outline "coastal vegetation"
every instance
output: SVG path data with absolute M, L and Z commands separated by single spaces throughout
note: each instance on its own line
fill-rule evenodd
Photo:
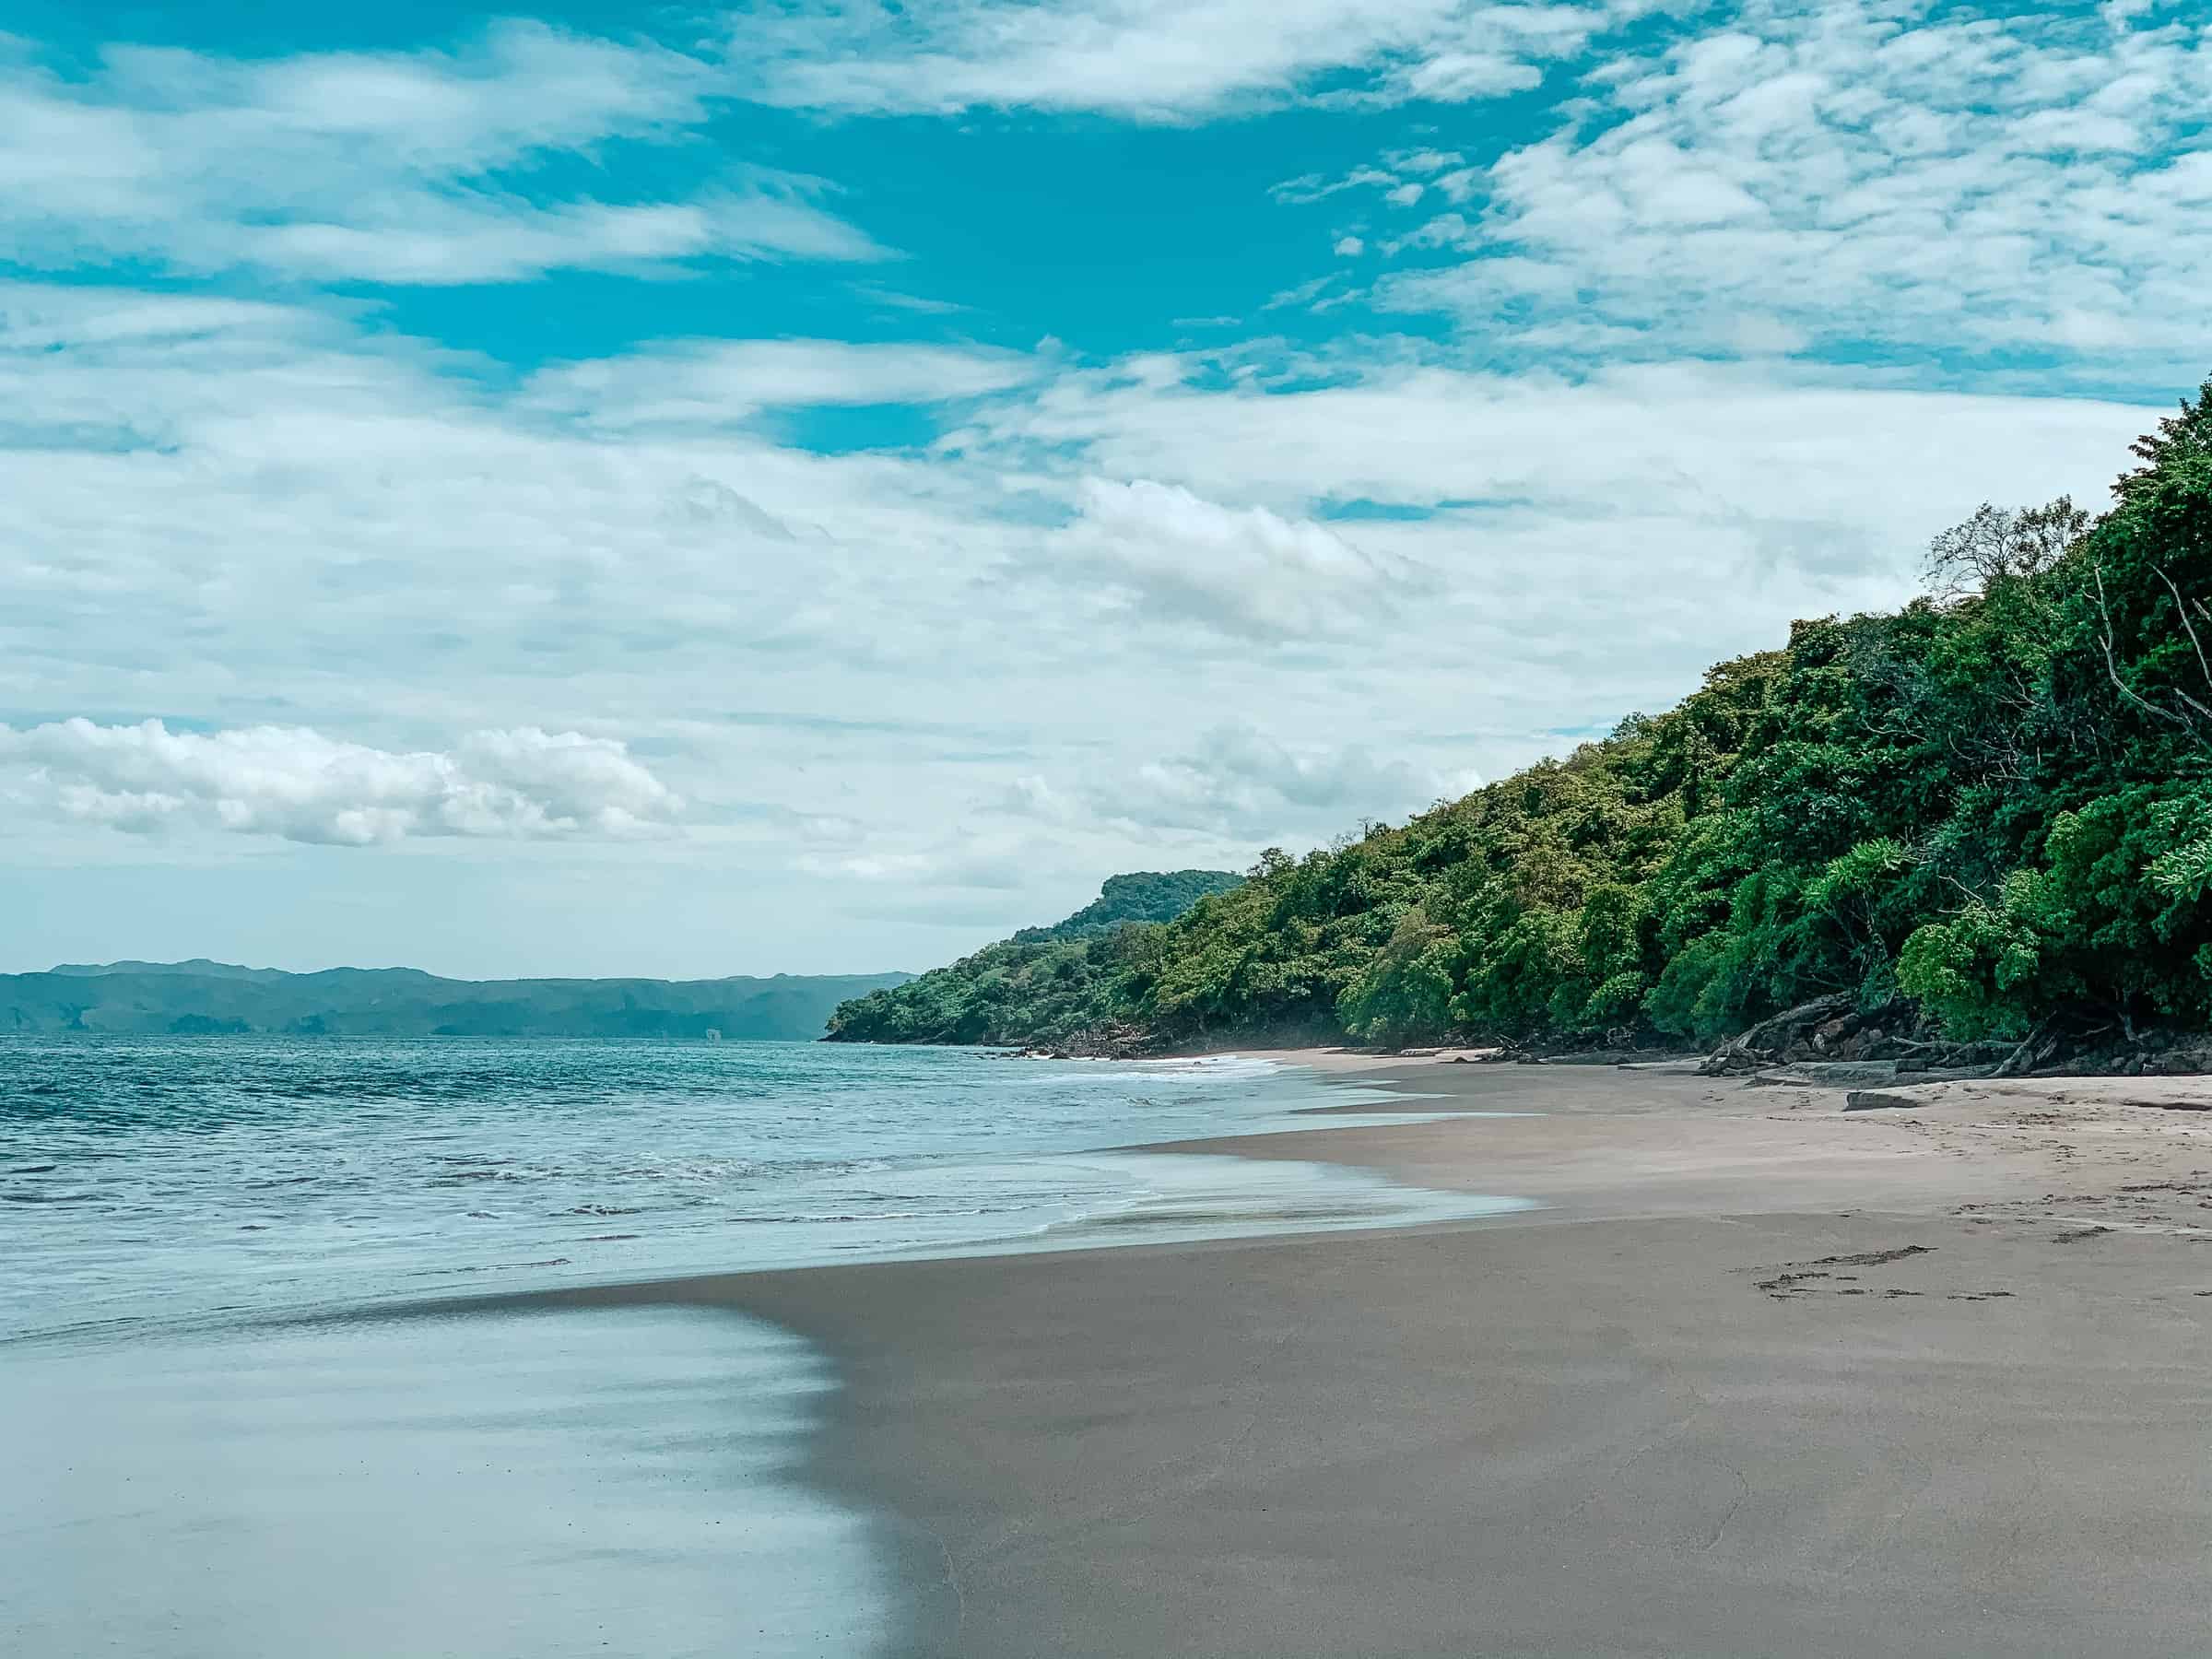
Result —
M 832 1031 L 894 1041 L 1037 1041 L 1101 1028 L 1134 1029 L 1157 1046 L 1286 1036 L 1396 1044 L 1457 1036 L 1523 1042 L 1713 1041 L 1810 999 L 1910 1011 L 1921 1030 L 1959 1041 L 2020 1039 L 2055 1024 L 2132 1041 L 2150 1028 L 2204 1030 L 2212 1019 L 2212 381 L 2142 440 L 2100 516 L 2065 500 L 2016 511 L 1986 505 L 1931 547 L 1925 594 L 1897 612 L 1800 621 L 1783 646 L 1718 665 L 1673 709 L 1627 716 L 1608 736 L 1423 813 L 1298 857 L 1269 850 L 1241 885 L 1206 896 L 1172 921 L 1093 935 L 1074 959 L 1004 945 L 869 1003 L 931 1014 L 905 1021 L 839 1010 Z
M 831 1041 L 945 1043 L 1008 1043 L 1059 1041 L 1102 1029 L 1124 1017 L 1134 977 L 1156 948 L 1161 927 L 1206 899 L 1236 888 L 1244 878 L 1229 871 L 1188 870 L 1124 874 L 1108 878 L 1096 900 L 1056 924 L 1023 930 L 949 966 L 845 1004 L 831 1016 L 829 1035 Z

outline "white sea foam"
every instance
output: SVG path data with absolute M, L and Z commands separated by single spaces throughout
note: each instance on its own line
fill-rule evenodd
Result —
M 1464 1220 L 1536 1208 L 1532 1201 L 1508 1196 L 1447 1192 L 1405 1185 L 1369 1171 L 1318 1162 L 1160 1152 L 1104 1153 L 1041 1161 L 1064 1190 L 1114 1194 L 1037 1224 L 1024 1234 L 946 1247 L 932 1253 L 966 1256 L 1263 1236 L 1293 1232 L 1335 1232 Z

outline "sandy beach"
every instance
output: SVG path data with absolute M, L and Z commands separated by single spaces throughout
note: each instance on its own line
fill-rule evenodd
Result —
M 1537 1198 L 1532 1212 L 1426 1229 L 751 1274 L 557 1294 L 562 1304 L 709 1302 L 767 1317 L 822 1346 L 844 1379 L 809 1465 L 814 1482 L 877 1512 L 909 1590 L 903 1652 L 917 1655 L 2194 1654 L 2212 1642 L 2212 1085 L 2188 1080 L 1940 1085 L 1922 1108 L 1845 1113 L 1841 1090 L 1746 1087 L 1683 1068 L 1526 1067 L 1297 1055 L 1400 1094 L 1394 1111 L 1539 1112 L 1191 1144 L 1176 1149 L 1349 1162 L 1419 1185 Z

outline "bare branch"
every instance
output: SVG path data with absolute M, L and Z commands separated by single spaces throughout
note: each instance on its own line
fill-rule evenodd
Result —
M 2097 592 L 2098 606 L 2102 626 L 2100 642 L 2111 682 L 2123 698 L 2157 718 L 2178 724 L 2182 723 L 2182 717 L 2150 703 L 2127 686 L 2117 672 L 2113 629 L 2100 566 L 2092 565 L 2092 573 Z
M 2110 680 L 2125 700 L 2155 717 L 2182 727 L 2204 747 L 2212 747 L 2212 744 L 2187 716 L 2154 705 L 2129 688 L 2118 674 L 2112 625 L 2100 564 L 2091 565 L 2102 629 L 2101 643 Z
M 1932 539 L 1923 572 L 1932 595 L 1940 603 L 1956 603 L 1987 590 L 1998 581 L 2035 577 L 2053 567 L 2088 527 L 2091 518 L 2065 496 L 2042 506 L 2006 511 L 1985 501 L 1971 518 Z
M 2212 688 L 2212 664 L 2208 664 L 2204 647 L 2188 616 L 2188 606 L 2177 586 L 2163 567 L 2153 567 L 2174 596 L 2183 628 L 2187 632 L 2207 686 Z M 2190 699 L 2192 705 L 2202 709 L 2202 705 Z
M 1971 903 L 1987 908 L 1989 902 L 1983 895 L 1970 888 L 1954 877 L 1945 872 L 1936 872 L 1940 878 L 1948 882 L 1961 892 Z

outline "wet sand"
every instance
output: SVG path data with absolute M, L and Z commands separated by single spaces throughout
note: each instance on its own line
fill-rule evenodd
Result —
M 1420 1106 L 1545 1113 L 1213 1142 L 1184 1149 L 1359 1163 L 1418 1185 L 1538 1197 L 1545 1210 L 1428 1229 L 748 1275 L 559 1294 L 562 1303 L 709 1302 L 771 1318 L 825 1347 L 845 1382 L 812 1457 L 813 1480 L 876 1511 L 911 1593 L 901 1653 L 921 1655 L 1966 1655 L 2194 1654 L 2212 1649 L 2212 1114 L 2154 1108 L 2212 1098 L 2204 1085 L 2107 1081 L 1948 1087 L 1924 1110 L 1843 1114 L 1840 1090 L 1753 1088 L 1665 1070 L 1358 1063 L 1320 1056 Z

